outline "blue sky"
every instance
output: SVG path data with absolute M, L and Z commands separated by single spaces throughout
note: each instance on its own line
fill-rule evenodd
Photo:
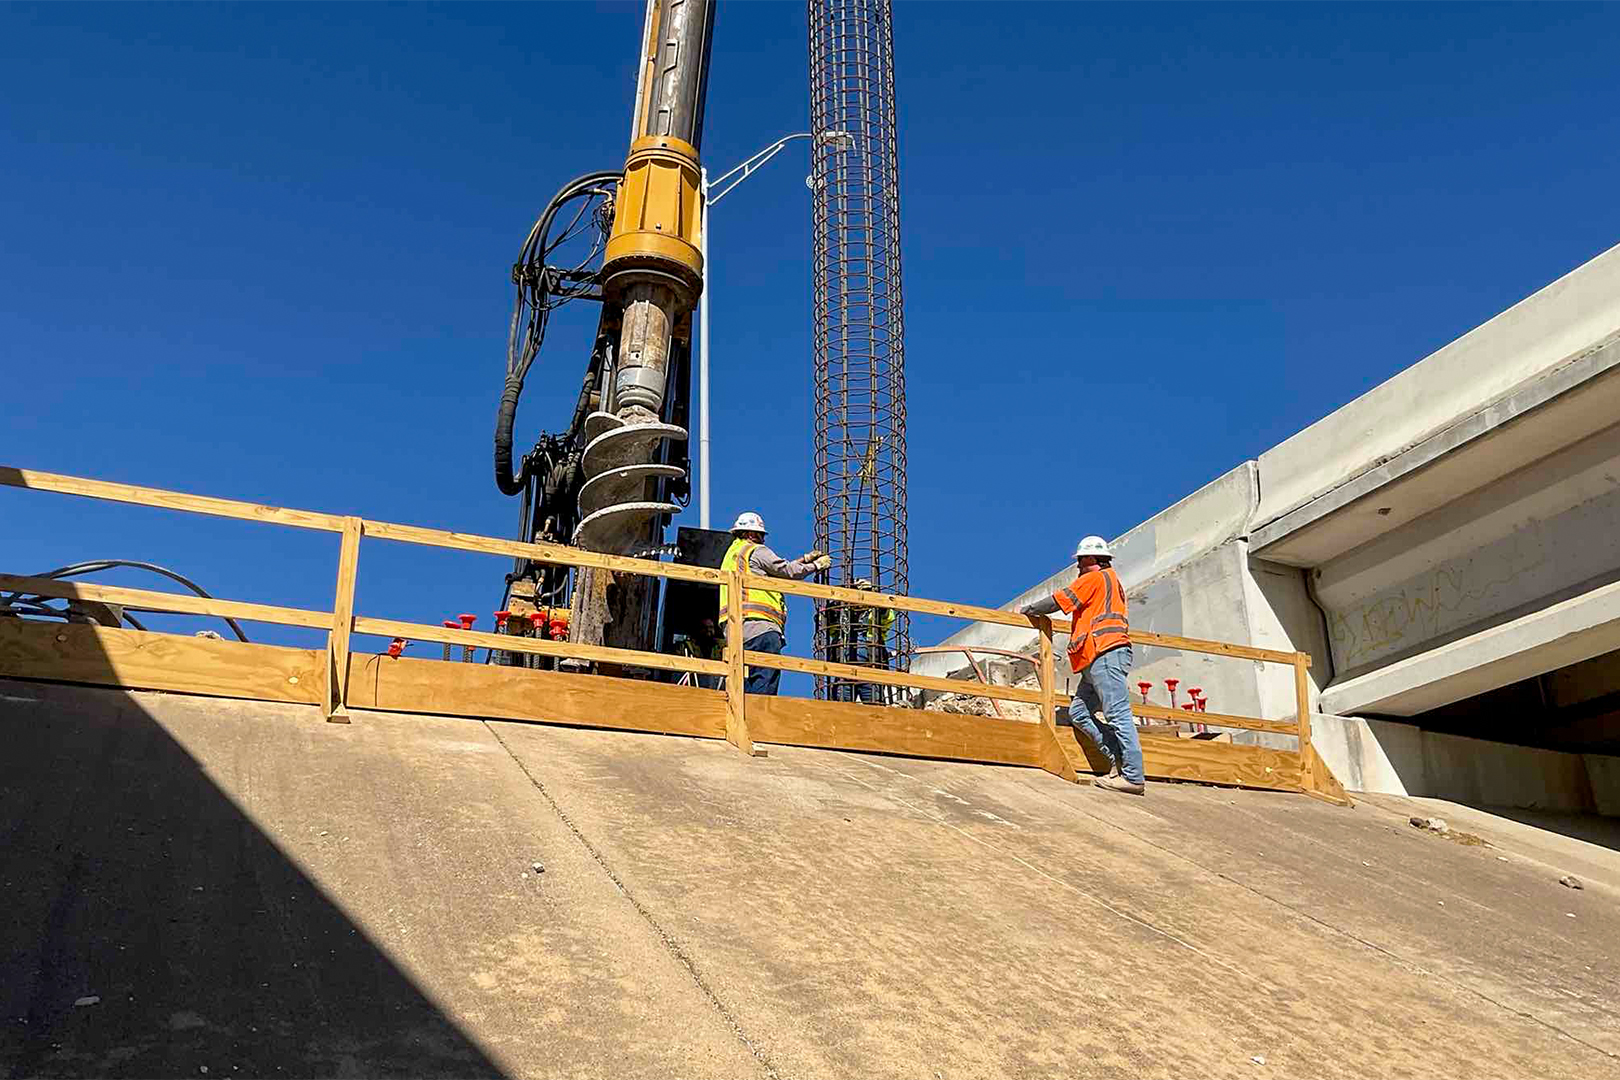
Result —
M 915 594 L 997 604 L 1063 563 L 1080 533 L 1116 535 L 1620 241 L 1619 5 L 994 5 L 901 3 L 895 13 L 909 393 L 911 580 Z M 566 178 L 623 163 L 640 5 L 0 6 L 0 366 L 11 402 L 0 430 L 0 463 L 503 536 L 513 531 L 517 508 L 491 482 L 491 430 L 502 377 L 513 258 L 533 218 Z M 811 497 L 810 212 L 801 143 L 721 204 L 712 230 L 715 518 L 758 508 L 786 554 L 809 544 Z M 2 568 L 23 574 L 94 556 L 151 559 L 191 575 L 220 596 L 315 608 L 332 602 L 336 538 L 0 489 Z M 717 18 L 704 157 L 715 172 L 807 121 L 804 6 L 727 0 Z M 362 550 L 359 609 L 428 623 L 497 606 L 504 561 L 369 541 Z M 595 313 L 556 321 L 518 413 L 518 446 L 567 421 Z M 796 610 L 790 650 L 805 651 L 808 608 Z M 300 631 L 255 627 L 257 640 L 303 642 Z

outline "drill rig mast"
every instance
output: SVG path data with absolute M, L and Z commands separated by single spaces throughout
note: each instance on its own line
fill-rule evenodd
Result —
M 512 274 L 518 290 L 504 388 L 495 431 L 495 477 L 502 493 L 522 496 L 519 538 L 571 544 L 609 554 L 650 555 L 662 549 L 665 527 L 689 497 L 688 427 L 691 312 L 703 286 L 699 161 L 715 0 L 647 0 L 628 156 L 622 170 L 589 173 L 564 186 L 535 223 Z M 639 649 L 655 647 L 657 581 L 593 570 L 578 571 L 570 591 L 567 570 L 519 560 L 508 580 L 508 607 L 517 612 L 528 603 L 544 612 L 567 610 L 568 635 L 572 641 Z M 544 434 L 513 469 L 513 425 L 525 377 L 540 348 L 551 311 L 574 299 L 597 299 L 602 305 L 597 333 L 571 421 L 565 431 Z M 585 262 L 572 268 L 549 266 L 545 260 L 569 237 L 595 227 L 600 237 Z M 571 222 L 554 238 L 553 227 L 576 202 Z M 600 250 L 600 267 L 586 269 Z

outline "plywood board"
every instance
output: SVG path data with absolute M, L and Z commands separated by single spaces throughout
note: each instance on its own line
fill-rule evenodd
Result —
M 1298 730 L 1296 722 L 1270 721 L 1233 714 L 1207 713 L 1149 705 L 1133 701 L 1131 707 L 1133 713 L 1145 719 L 1154 719 L 1176 723 L 1195 723 L 1290 735 L 1296 735 Z
M 747 664 L 839 678 L 861 683 L 870 683 L 920 689 L 930 689 L 989 699 L 1005 700 L 1039 705 L 1042 699 L 1039 691 L 1007 686 L 992 686 L 968 681 L 917 675 L 885 669 L 816 660 L 786 655 L 771 654 L 750 650 L 743 654 Z
M 1006 719 L 781 697 L 749 696 L 747 703 L 750 732 L 756 742 L 889 753 L 943 759 L 1041 767 L 1039 752 L 1041 730 L 1038 724 Z
M 0 676 L 179 692 L 246 699 L 318 704 L 323 687 L 321 667 L 325 652 L 149 632 L 18 619 L 0 619 Z
M 347 516 L 344 521 L 335 589 L 335 600 L 331 631 L 327 643 L 328 658 L 324 666 L 330 685 L 322 700 L 323 715 L 330 721 L 348 723 L 348 715 L 345 707 L 350 635 L 353 624 L 353 607 L 356 585 L 357 565 L 362 528 L 361 519 Z
M 355 708 L 506 719 L 523 719 L 586 727 L 724 738 L 726 733 L 726 700 L 723 692 L 656 682 L 508 667 L 350 653 L 349 705 Z
M 531 543 L 366 519 L 365 533 L 369 537 L 465 551 L 522 557 L 543 563 L 600 569 L 717 585 L 726 580 L 725 572 L 716 569 L 594 553 L 582 549 L 547 543 Z
M 1161 736 L 1144 735 L 1140 737 L 1144 760 L 1144 772 L 1150 780 L 1177 780 L 1288 791 L 1300 791 L 1299 754 L 1245 745 Z M 1094 773 L 1106 772 L 1106 762 L 1094 749 L 1084 746 L 1075 738 L 1072 727 L 1060 728 L 1060 742 L 1078 769 Z
M 341 531 L 343 520 L 340 516 L 188 494 L 164 490 L 0 466 L 0 485 L 70 494 L 112 501 L 334 532 Z
M 787 594 L 826 600 L 840 600 L 856 605 L 887 608 L 959 618 L 972 621 L 1036 629 L 1036 623 L 1029 617 L 1008 610 L 954 603 L 799 581 L 751 575 L 745 575 L 745 584 L 749 587 L 769 589 Z
M 430 641 L 470 647 L 557 657 L 575 657 L 605 663 L 640 666 L 665 670 L 690 671 L 706 674 L 724 675 L 728 669 L 723 662 L 701 658 L 567 642 L 558 642 L 522 636 L 442 627 L 357 615 L 354 619 L 354 633 L 403 638 L 410 641 Z
M 332 622 L 332 614 L 291 608 L 148 590 L 101 585 L 83 581 L 42 578 L 0 574 L 0 590 L 63 599 L 82 599 L 122 605 L 126 608 L 234 618 L 241 620 L 323 629 L 330 629 Z

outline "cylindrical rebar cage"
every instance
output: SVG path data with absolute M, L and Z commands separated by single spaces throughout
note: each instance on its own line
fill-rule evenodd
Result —
M 877 592 L 908 593 L 906 416 L 897 153 L 891 6 L 889 0 L 808 0 L 811 108 L 815 330 L 814 487 L 815 545 L 833 557 L 828 583 L 847 587 L 868 581 Z M 907 670 L 912 647 L 909 614 L 831 602 L 817 604 L 815 655 L 829 661 Z M 817 678 L 817 697 L 875 703 L 889 699 L 886 686 Z

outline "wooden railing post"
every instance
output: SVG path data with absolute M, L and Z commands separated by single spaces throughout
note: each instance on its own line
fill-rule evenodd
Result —
M 740 571 L 732 571 L 728 585 L 726 639 L 726 656 L 728 671 L 726 682 L 727 705 L 726 738 L 745 755 L 753 756 L 755 752 L 746 721 L 746 702 L 743 630 L 743 576 Z
M 1078 782 L 1078 775 L 1068 755 L 1063 751 L 1055 725 L 1055 677 L 1052 620 L 1043 617 L 1039 619 L 1039 653 L 1038 668 L 1040 680 L 1041 704 L 1040 702 L 1042 732 L 1039 764 L 1044 770 L 1071 782 Z
M 350 723 L 347 707 L 347 692 L 350 636 L 353 624 L 353 613 L 359 544 L 363 530 L 362 519 L 351 516 L 343 519 L 332 628 L 328 638 L 325 661 L 327 685 L 323 694 L 323 714 L 329 722 Z
M 1300 758 L 1300 781 L 1302 790 L 1306 792 L 1316 791 L 1317 786 L 1314 774 L 1314 755 L 1311 743 L 1310 707 L 1308 672 L 1311 662 L 1310 654 L 1296 652 L 1293 662 L 1295 682 L 1297 717 L 1297 730 Z

